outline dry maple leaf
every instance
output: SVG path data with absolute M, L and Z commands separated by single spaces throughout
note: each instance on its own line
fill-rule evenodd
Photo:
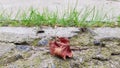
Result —
M 64 59 L 66 59 L 67 56 L 70 57 L 74 56 L 73 55 L 69 45 L 71 45 L 69 43 L 69 39 L 68 38 L 60 37 L 56 37 L 56 39 L 52 41 L 50 41 L 49 45 L 50 49 L 50 53 L 55 56 L 59 56 L 63 58 Z

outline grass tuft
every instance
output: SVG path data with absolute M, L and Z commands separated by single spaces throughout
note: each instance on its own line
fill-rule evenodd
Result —
M 3 26 L 30 26 L 28 27 L 33 26 L 57 26 L 55 25 L 60 26 L 69 26 L 84 27 L 99 26 L 114 26 L 114 22 L 110 21 L 109 22 L 109 18 L 107 15 L 107 13 L 104 13 L 103 9 L 99 10 L 94 7 L 91 9 L 88 8 L 88 7 L 84 9 L 82 9 L 79 11 L 77 11 L 76 6 L 75 8 L 69 9 L 68 8 L 66 12 L 65 10 L 62 14 L 59 14 L 58 10 L 56 11 L 51 12 L 47 9 L 45 9 L 41 14 L 37 9 L 31 8 L 29 10 L 23 11 L 21 14 L 20 9 L 17 13 L 13 19 L 11 19 L 12 13 L 7 14 L 5 11 L 4 9 L 4 11 L 0 13 L 0 25 Z M 108 21 L 105 21 L 105 18 L 108 18 L 108 20 Z M 120 17 L 118 17 L 119 22 L 120 21 Z

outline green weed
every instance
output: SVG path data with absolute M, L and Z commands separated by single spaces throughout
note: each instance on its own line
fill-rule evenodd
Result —
M 0 26 L 57 26 L 55 25 L 64 26 L 69 26 L 84 27 L 99 26 L 114 26 L 114 22 L 109 21 L 109 18 L 106 13 L 103 12 L 103 9 L 98 10 L 98 9 L 94 7 L 91 9 L 88 7 L 84 8 L 86 9 L 82 9 L 79 11 L 77 11 L 76 7 L 72 8 L 69 8 L 61 14 L 60 15 L 58 10 L 56 11 L 51 12 L 47 9 L 45 9 L 41 14 L 37 9 L 31 8 L 29 10 L 25 10 L 21 13 L 20 9 L 12 20 L 11 18 L 12 14 L 12 13 L 7 14 L 5 11 L 4 9 L 4 11 L 0 13 Z M 105 21 L 105 18 L 108 18 L 108 20 L 108 21 Z M 120 17 L 118 19 L 120 22 Z

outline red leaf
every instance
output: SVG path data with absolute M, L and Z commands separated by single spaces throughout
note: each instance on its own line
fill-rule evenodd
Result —
M 49 45 L 50 49 L 50 53 L 55 56 L 59 56 L 63 58 L 64 59 L 66 59 L 67 56 L 70 57 L 74 56 L 73 55 L 69 45 L 70 45 L 69 40 L 68 38 L 61 37 L 57 37 L 55 40 L 51 41 L 50 41 Z

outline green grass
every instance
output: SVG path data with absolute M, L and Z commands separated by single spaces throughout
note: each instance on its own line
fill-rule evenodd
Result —
M 82 9 L 79 11 L 76 10 L 76 7 L 74 8 L 69 9 L 69 8 L 61 14 L 59 14 L 58 10 L 51 12 L 46 9 L 42 12 L 44 13 L 40 13 L 37 9 L 30 8 L 29 10 L 23 11 L 21 14 L 20 11 L 18 11 L 15 17 L 16 18 L 11 19 L 12 13 L 6 14 L 5 11 L 1 12 L 0 15 L 0 26 L 57 26 L 55 25 L 60 26 L 69 26 L 84 27 L 91 27 L 95 26 L 93 27 L 106 26 L 115 26 L 115 23 L 109 20 L 109 17 L 107 15 L 107 13 L 104 13 L 103 15 L 103 9 L 99 10 L 94 7 L 91 9 L 88 8 L 88 7 L 84 9 Z M 107 18 L 108 18 L 108 21 L 104 21 L 106 17 Z M 120 21 L 120 17 L 118 17 L 119 22 Z M 16 20 L 19 18 L 21 20 Z M 89 21 L 86 20 L 90 19 L 89 20 Z M 118 27 L 120 25 L 119 23 Z
M 118 18 L 118 25 L 120 25 L 120 15 Z

